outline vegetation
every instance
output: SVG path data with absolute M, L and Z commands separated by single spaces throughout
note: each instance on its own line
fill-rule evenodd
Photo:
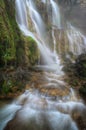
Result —
M 66 77 L 66 82 L 68 82 L 71 86 L 72 87 L 78 90 L 81 95 L 86 99 L 86 54 L 82 54 L 80 55 L 76 58 L 75 63 L 72 63 L 70 60 L 66 59 L 65 62 L 64 66 L 65 64 L 64 71 L 67 73 L 68 77 Z
M 21 87 L 20 81 L 19 81 L 13 77 L 12 79 L 8 74 L 7 76 L 8 71 L 14 71 L 19 67 L 23 68 L 26 67 L 30 67 L 32 65 L 37 64 L 39 52 L 35 41 L 30 37 L 24 37 L 21 33 L 17 25 L 15 18 L 15 12 L 14 3 L 15 1 L 4 0 L 0 0 L 0 72 L 2 72 L 0 78 L 0 94 L 6 93 L 4 94 L 6 94 L 11 91 L 12 91 L 13 86 L 16 85 L 16 81 Z M 19 77 L 18 78 L 19 80 Z
M 79 90 L 80 94 L 84 97 L 86 98 L 86 83 L 84 84 L 83 84 L 81 88 Z
M 32 62 L 32 59 L 33 59 L 33 64 L 35 63 L 35 59 L 36 61 L 38 57 L 36 55 L 37 55 L 37 53 L 36 48 L 37 50 L 36 43 L 32 40 L 31 42 L 31 37 L 29 41 L 29 38 L 25 38 L 21 33 L 22 32 L 20 32 L 15 19 L 15 14 L 14 1 L 13 1 L 10 2 L 9 0 L 5 1 L 1 0 L 0 3 L 0 14 L 1 12 L 0 19 L 0 64 L 1 62 L 0 67 L 7 67 L 9 65 L 15 66 L 28 64 L 27 63 L 29 60 L 29 66 Z M 26 49 L 28 48 L 30 55 L 30 56 L 26 57 L 26 52 L 25 48 Z M 37 57 L 36 58 L 34 58 L 30 59 L 31 54 L 34 52 L 30 52 L 34 50 L 35 50 L 34 53 L 34 55 L 32 55 Z M 33 50 L 32 49 L 31 51 L 31 46 L 33 49 Z M 35 55 L 35 53 L 36 51 L 36 53 Z
M 86 54 L 83 54 L 81 55 L 77 58 L 75 66 L 76 70 L 76 73 L 80 80 L 81 79 L 83 81 L 81 85 L 82 85 L 79 89 L 80 94 L 84 97 L 86 98 L 86 81 L 85 83 L 86 79 Z
M 9 62 L 14 59 L 15 59 L 15 48 L 14 41 L 13 32 L 10 22 L 8 18 L 8 15 L 5 8 L 5 3 L 1 0 L 0 3 L 0 14 L 1 12 L 0 17 L 0 62 L 1 62 L 0 66 L 4 66 L 3 65 L 7 66 L 8 62 Z
M 75 66 L 76 68 L 77 76 L 84 78 L 86 78 L 86 54 L 82 54 L 79 56 L 78 57 L 76 60 Z

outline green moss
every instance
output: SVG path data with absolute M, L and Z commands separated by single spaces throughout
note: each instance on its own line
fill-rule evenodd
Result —
M 18 66 L 22 65 L 24 66 L 28 65 L 32 65 L 36 63 L 37 62 L 38 54 L 37 44 L 35 42 L 31 37 L 27 38 L 23 36 L 18 27 L 15 19 L 15 11 L 14 2 L 16 1 L 12 0 L 14 1 L 4 0 L 0 0 L 0 63 L 1 61 L 0 67 L 7 67 L 9 65 L 14 65 Z
M 37 43 L 32 39 L 34 38 L 28 37 L 24 38 L 26 41 L 26 54 L 29 60 L 31 65 L 37 64 L 39 57 L 39 51 L 37 45 Z
M 4 94 L 8 94 L 11 90 L 13 86 L 13 84 L 11 80 L 4 80 L 2 87 L 2 93 Z
M 15 15 L 15 9 L 14 4 L 15 0 L 9 1 L 11 0 L 0 0 L 0 68 L 3 70 L 3 67 L 6 72 L 7 68 L 8 68 L 9 71 L 12 66 L 14 68 L 21 67 L 19 68 L 31 66 L 37 64 L 39 55 L 39 53 L 36 42 L 30 37 L 25 37 L 20 31 L 16 22 Z M 22 79 L 19 80 L 14 78 L 15 77 L 11 78 L 9 75 L 9 73 L 7 77 L 6 78 L 6 73 L 3 71 L 3 72 L 5 76 L 2 80 L 1 78 L 3 74 L 0 73 L 1 74 L 0 81 L 0 94 L 8 94 L 11 90 L 12 92 L 14 87 L 15 88 L 17 81 L 17 87 L 22 90 L 24 86 L 22 83 Z M 17 88 L 16 90 L 18 90 Z
M 6 65 L 8 64 L 6 63 L 12 60 L 15 59 L 15 44 L 14 39 L 13 32 L 12 28 L 10 24 L 10 20 L 9 20 L 7 12 L 5 8 L 5 4 L 3 0 L 1 0 L 0 3 L 0 52 L 1 50 L 0 56 L 0 60 L 3 62 L 0 62 Z

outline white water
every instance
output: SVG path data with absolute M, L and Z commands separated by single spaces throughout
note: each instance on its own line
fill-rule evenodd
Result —
M 44 3 L 46 3 L 46 0 L 40 0 Z
M 20 0 L 16 0 L 16 11 L 17 15 L 16 16 L 17 22 L 21 30 L 24 34 L 24 35 L 29 36 L 30 36 L 36 41 L 38 46 L 43 59 L 42 60 L 43 64 L 48 65 L 52 70 L 56 70 L 56 67 L 54 66 L 58 66 L 57 74 L 58 72 L 58 71 L 62 73 L 61 71 L 60 62 L 60 61 L 57 54 L 53 53 L 49 47 L 46 34 L 46 28 L 44 23 L 38 11 L 37 10 L 36 5 L 33 3 L 36 3 L 32 0 L 27 0 L 25 1 L 23 6 L 26 8 L 22 8 L 21 4 L 23 4 Z M 28 15 L 31 15 L 29 16 L 32 22 L 33 27 L 31 27 L 35 29 L 35 32 L 31 32 L 29 27 L 27 25 L 28 21 Z M 23 19 L 26 19 L 27 21 L 23 21 Z M 27 13 L 26 11 L 27 9 Z M 46 69 L 46 66 L 45 67 Z
M 16 105 L 15 103 L 11 103 L 13 104 L 6 105 L 4 108 L 0 109 L 0 130 L 3 130 L 8 122 L 12 119 L 13 119 L 13 118 L 15 114 L 21 107 L 20 105 Z
M 85 52 L 86 52 L 86 37 L 76 28 L 69 23 L 67 23 L 67 28 L 68 28 L 67 32 L 67 36 L 69 41 L 69 51 L 73 53 L 75 55 L 79 55 Z
M 41 94 L 37 91 L 36 90 L 32 91 L 27 90 L 20 96 L 10 105 L 6 106 L 5 108 L 0 111 L 0 130 L 3 130 L 6 125 L 10 120 L 14 118 L 14 117 L 16 113 L 17 120 L 15 122 L 15 126 L 16 130 L 24 126 L 25 127 L 20 130 L 24 130 L 27 125 L 28 129 L 40 130 L 40 127 L 42 130 L 46 130 L 46 125 L 50 126 L 49 127 L 49 130 L 78 130 L 76 123 L 73 121 L 71 116 L 73 112 L 83 114 L 83 111 L 86 110 L 86 107 L 81 100 L 78 99 L 76 94 L 73 89 L 68 89 L 70 90 L 69 94 L 66 95 L 62 97 L 57 95 L 56 94 L 55 101 L 50 97 L 46 95 Z M 47 80 L 47 83 L 40 85 L 42 87 L 51 89 L 52 88 L 58 88 L 62 89 L 66 86 L 65 82 L 61 80 L 62 76 L 63 76 L 62 67 L 60 64 L 60 60 L 57 53 L 56 48 L 57 41 L 54 32 L 55 27 L 59 29 L 61 29 L 61 21 L 60 10 L 57 4 L 54 0 L 50 0 L 51 5 L 52 9 L 52 22 L 51 20 L 52 28 L 53 50 L 51 51 L 49 47 L 49 43 L 47 39 L 47 33 L 45 24 L 42 19 L 38 11 L 34 0 L 15 0 L 16 8 L 16 19 L 20 29 L 23 33 L 26 36 L 30 36 L 36 41 L 40 51 L 41 55 L 42 55 L 43 65 L 39 65 L 40 68 L 44 70 L 44 71 L 49 70 L 49 72 L 44 72 L 45 79 Z M 86 44 L 86 40 L 80 32 L 77 32 L 77 30 L 71 26 L 70 27 L 71 29 L 67 31 L 67 35 L 69 40 L 70 47 L 69 49 L 74 53 L 80 54 L 83 50 L 82 48 L 84 47 L 82 43 L 81 45 L 82 38 L 85 40 L 84 44 Z M 41 0 L 42 2 L 46 4 L 46 0 Z M 75 51 L 74 47 L 74 43 L 77 49 Z M 29 20 L 32 24 L 31 28 L 29 22 Z M 80 45 L 76 43 L 79 41 Z M 31 29 L 32 27 L 33 31 L 31 31 L 30 27 Z M 16 124 L 18 120 L 18 122 L 20 124 Z M 32 127 L 31 125 L 32 122 Z M 35 129 L 34 128 L 35 125 Z
M 35 91 L 32 92 L 28 91 L 24 94 L 19 97 L 16 102 L 18 104 L 23 104 L 23 101 L 25 101 L 24 103 L 24 107 L 19 111 L 18 116 L 17 114 L 19 120 L 24 121 L 26 122 L 31 120 L 34 119 L 35 124 L 42 125 L 44 125 L 45 124 L 43 119 L 41 115 L 43 115 L 48 122 L 51 129 L 52 128 L 54 130 L 78 130 L 77 126 L 76 125 L 73 121 L 70 115 L 71 115 L 74 110 L 75 110 L 81 113 L 85 109 L 85 105 L 83 104 L 81 100 L 78 99 L 73 89 L 70 89 L 70 93 L 67 95 L 60 98 L 57 94 L 56 100 L 55 102 L 51 100 L 48 99 L 48 97 L 41 95 L 39 92 Z M 22 19 L 24 19 L 25 16 L 26 18 L 27 22 L 20 24 L 19 23 L 18 18 L 17 21 L 19 26 L 21 30 L 26 36 L 30 36 L 36 41 L 43 59 L 44 64 L 38 66 L 42 69 L 45 70 L 49 69 L 49 71 L 55 70 L 54 71 L 54 73 L 46 72 L 45 73 L 45 77 L 48 82 L 49 83 L 46 83 L 42 86 L 40 87 L 49 88 L 59 88 L 67 85 L 63 81 L 59 80 L 63 73 L 61 69 L 62 69 L 62 65 L 61 67 L 60 62 L 56 49 L 56 41 L 54 29 L 57 28 L 57 29 L 61 29 L 61 21 L 60 10 L 57 4 L 54 0 L 50 0 L 50 2 L 52 10 L 52 18 L 51 22 L 52 26 L 53 52 L 49 47 L 49 42 L 47 39 L 47 33 L 45 24 L 43 21 L 43 20 L 38 11 L 34 0 L 26 0 L 25 6 L 27 11 L 24 10 L 21 5 L 21 11 L 22 9 L 24 11 L 25 15 L 23 18 L 23 15 L 22 14 Z M 72 52 L 76 52 L 72 48 L 73 43 L 77 41 L 71 32 L 67 32 L 68 40 L 69 38 L 70 49 Z M 27 25 L 28 21 L 32 22 L 33 30 L 33 33 Z M 16 0 L 16 9 L 18 5 L 20 8 L 21 2 L 22 1 Z M 81 51 L 78 45 L 77 53 Z M 42 0 L 42 2 L 46 4 L 47 3 L 46 0 Z M 80 33 L 76 33 L 80 35 L 78 37 L 82 35 Z M 25 28 L 22 29 L 22 24 Z M 21 13 L 23 11 L 19 12 L 21 15 Z M 75 30 L 71 28 L 70 30 Z M 72 42 L 70 41 L 75 40 Z M 29 14 L 29 18 L 28 16 Z M 55 73 L 56 71 L 56 75 Z M 61 125 L 60 123 L 61 121 Z
M 0 112 L 0 122 L 1 120 L 0 130 L 3 130 L 7 122 L 13 118 L 17 110 L 20 110 L 17 113 L 16 118 L 17 116 L 17 122 L 15 119 L 15 126 L 16 130 L 20 129 L 22 125 L 22 130 L 26 129 L 26 128 L 30 129 L 31 128 L 30 124 L 32 121 L 32 129 L 34 125 L 34 127 L 40 126 L 36 129 L 36 127 L 35 130 L 40 130 L 39 128 L 42 126 L 42 130 L 46 129 L 46 125 L 50 127 L 50 129 L 57 130 L 78 130 L 77 126 L 76 125 L 72 119 L 70 115 L 72 115 L 74 113 L 74 109 L 76 114 L 79 113 L 82 115 L 84 110 L 86 110 L 86 108 L 84 104 L 80 101 L 79 100 L 76 102 L 72 100 L 71 102 L 70 99 L 68 101 L 64 102 L 64 98 L 63 100 L 58 99 L 54 101 L 49 99 L 46 96 L 40 95 L 40 93 L 36 91 L 28 91 L 28 90 L 20 96 L 14 101 L 12 105 L 9 105 L 1 111 Z M 46 119 L 47 125 L 45 122 Z M 18 120 L 19 126 L 17 123 Z
M 58 4 L 56 4 L 54 0 L 50 0 L 50 1 L 52 8 L 52 26 L 55 26 L 56 29 L 56 27 L 60 29 L 61 27 L 61 21 L 60 10 Z

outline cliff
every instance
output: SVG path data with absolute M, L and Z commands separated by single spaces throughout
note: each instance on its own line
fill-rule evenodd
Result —
M 23 36 L 20 31 L 17 25 L 15 17 L 15 9 L 14 4 L 15 4 L 14 2 L 16 1 L 12 0 L 14 1 L 4 0 L 0 0 L 0 67 L 15 66 L 16 66 L 16 67 L 21 65 L 22 66 L 31 66 L 33 64 L 37 63 L 38 57 L 38 49 L 34 40 L 30 38 L 26 37 Z

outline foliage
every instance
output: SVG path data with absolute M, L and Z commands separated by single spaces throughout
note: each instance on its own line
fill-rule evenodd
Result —
M 78 57 L 76 60 L 75 67 L 77 75 L 77 76 L 81 77 L 86 78 L 86 54 L 82 54 L 79 56 Z
M 14 58 L 15 60 L 15 45 L 13 44 L 15 44 L 14 40 L 13 31 L 9 20 L 7 12 L 5 8 L 5 4 L 3 0 L 1 0 L 0 3 L 0 53 L 1 51 L 0 56 L 1 66 L 3 64 L 8 65 L 6 64 Z
M 17 83 L 18 86 L 16 87 L 20 86 L 19 89 L 22 89 L 22 81 L 24 78 L 20 80 L 16 79 L 14 78 L 16 77 L 11 78 L 8 74 L 7 78 L 3 78 L 1 71 L 1 70 L 5 70 L 3 72 L 5 75 L 5 71 L 7 71 L 7 69 L 11 71 L 10 69 L 11 67 L 15 68 L 22 67 L 27 67 L 27 68 L 37 63 L 38 59 L 39 52 L 37 46 L 36 42 L 30 37 L 24 37 L 20 31 L 16 22 L 15 15 L 15 9 L 14 4 L 15 0 L 9 1 L 11 0 L 0 0 L 0 77 L 0 94 L 7 94 L 11 91 L 13 90 L 14 86 Z
M 37 46 L 38 45 L 34 44 L 34 41 L 27 37 L 26 39 L 21 33 L 17 25 L 15 18 L 15 13 L 14 2 L 16 1 L 12 0 L 14 1 L 4 0 L 0 0 L 0 64 L 1 62 L 0 67 L 6 67 L 10 65 L 13 66 L 15 65 L 16 67 L 22 65 L 20 66 L 32 65 L 30 64 L 35 64 L 35 63 L 37 59 L 35 58 L 38 58 L 37 53 L 34 53 L 38 51 L 37 47 Z M 26 51 L 28 50 L 28 52 L 29 56 L 26 55 Z
M 26 39 L 26 46 L 27 50 L 26 48 L 26 54 L 29 60 L 30 60 L 30 64 L 35 65 L 33 64 L 37 64 L 39 57 L 39 51 L 37 47 L 37 43 L 32 39 L 34 38 L 28 37 Z
M 10 92 L 13 86 L 13 84 L 11 80 L 4 80 L 4 81 L 1 87 L 2 87 L 1 90 L 1 92 L 0 93 L 7 94 L 9 93 L 9 90 Z
M 86 97 L 86 83 L 84 84 L 83 84 L 81 88 L 80 87 L 79 91 L 82 95 Z

